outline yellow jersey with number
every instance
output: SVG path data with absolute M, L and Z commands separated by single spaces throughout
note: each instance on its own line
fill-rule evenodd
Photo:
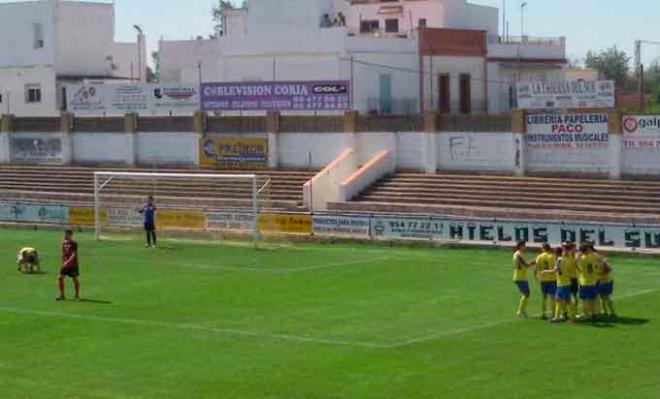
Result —
M 557 285 L 559 287 L 571 286 L 571 277 L 567 273 L 566 267 L 567 259 L 563 257 L 559 257 L 556 262 L 554 267 L 558 270 L 555 272 Z
M 594 254 L 586 254 L 581 256 L 577 263 L 579 274 L 579 279 L 580 285 L 585 286 L 593 286 L 598 282 L 597 267 L 598 262 Z
M 608 269 L 606 265 L 607 264 L 607 260 L 602 254 L 598 253 L 592 253 L 596 261 L 596 273 L 598 277 L 598 281 L 602 283 L 608 283 L 612 280 L 612 276 Z
M 576 255 L 575 252 L 568 252 L 563 258 L 563 268 L 567 276 L 571 279 L 577 279 L 578 275 Z
M 513 270 L 513 281 L 528 281 L 528 268 L 525 264 L 524 259 L 520 251 L 516 251 L 513 256 L 512 260 L 514 272 Z
M 555 255 L 550 252 L 544 252 L 537 256 L 536 261 L 536 268 L 538 277 L 540 281 L 545 282 L 553 282 L 556 278 L 554 273 L 548 274 L 541 272 L 548 271 L 554 269 L 556 260 Z

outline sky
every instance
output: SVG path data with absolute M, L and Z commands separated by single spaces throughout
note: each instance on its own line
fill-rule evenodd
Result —
M 552 37 L 565 36 L 567 40 L 567 55 L 569 59 L 583 58 L 590 49 L 602 49 L 615 45 L 624 50 L 632 57 L 634 56 L 634 41 L 639 39 L 660 41 L 660 0 L 525 0 L 528 4 L 525 14 L 525 32 L 532 36 Z M 210 10 L 217 0 L 115 0 L 116 8 L 116 40 L 121 41 L 135 41 L 134 24 L 141 25 L 147 35 L 149 51 L 157 50 L 158 41 L 161 37 L 168 40 L 187 39 L 200 35 L 206 36 L 214 31 Z M 506 0 L 511 35 L 520 35 L 520 8 L 521 0 Z M 643 51 L 645 64 L 660 58 L 660 46 L 646 46 Z M 473 3 L 501 7 L 504 0 L 469 0 Z M 1 3 L 10 1 L 0 0 Z

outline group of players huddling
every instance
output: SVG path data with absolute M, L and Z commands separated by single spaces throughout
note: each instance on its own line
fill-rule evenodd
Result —
M 526 318 L 530 292 L 528 277 L 528 269 L 534 269 L 534 278 L 539 282 L 542 299 L 542 318 L 547 319 L 548 304 L 552 315 L 550 321 L 554 323 L 566 321 L 574 322 L 579 319 L 594 320 L 598 317 L 616 318 L 612 297 L 614 284 L 612 274 L 612 269 L 606 258 L 595 249 L 592 243 L 584 242 L 577 248 L 573 242 L 565 242 L 554 250 L 549 244 L 544 244 L 540 253 L 533 262 L 525 261 L 526 242 L 519 242 L 513 256 L 514 282 L 522 295 L 517 311 L 519 317 Z M 582 303 L 582 314 L 577 314 L 578 302 Z M 552 304 L 554 299 L 555 304 L 553 313 Z

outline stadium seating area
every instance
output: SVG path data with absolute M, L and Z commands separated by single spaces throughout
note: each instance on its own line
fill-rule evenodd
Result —
M 520 178 L 501 176 L 459 175 L 442 174 L 434 175 L 399 173 L 381 181 L 352 202 L 330 204 L 330 209 L 344 211 L 388 212 L 405 213 L 430 213 L 493 218 L 525 218 L 563 220 L 639 222 L 658 222 L 660 218 L 660 182 L 640 181 L 620 181 L 567 178 Z
M 161 204 L 199 208 L 213 207 L 222 208 L 230 207 L 234 208 L 249 207 L 251 203 L 251 185 L 244 181 L 232 181 L 189 179 L 175 181 L 164 179 L 156 181 L 121 179 L 112 180 L 103 191 L 103 203 L 114 203 L 142 201 L 146 195 L 155 195 Z M 69 166 L 36 166 L 0 165 L 0 200 L 19 201 L 27 202 L 32 201 L 53 203 L 90 205 L 93 201 L 93 170 L 100 170 L 89 167 Z M 298 210 L 302 204 L 302 186 L 313 174 L 312 172 L 290 171 L 269 171 L 258 172 L 260 187 L 270 180 L 270 184 L 261 197 L 263 208 L 279 210 Z M 157 169 L 162 173 L 220 173 L 206 170 L 189 170 Z M 154 169 L 124 168 L 105 168 L 101 169 L 112 171 L 154 172 Z M 254 172 L 223 171 L 222 174 L 256 173 Z
M 330 211 L 413 214 L 439 214 L 491 218 L 520 218 L 614 222 L 660 222 L 660 182 L 642 181 L 616 181 L 591 179 L 491 176 L 448 174 L 428 175 L 424 174 L 398 173 L 381 181 L 352 201 L 328 204 Z M 103 192 L 103 202 L 134 204 L 148 195 L 155 195 L 161 204 L 191 208 L 242 208 L 251 206 L 251 186 L 244 181 L 214 181 L 199 179 L 146 181 L 142 180 L 118 179 L 110 182 Z M 76 166 L 44 166 L 0 165 L 0 200 L 78 205 L 90 205 L 93 201 L 93 171 L 98 169 Z M 284 211 L 298 211 L 302 209 L 302 186 L 315 172 L 269 170 L 257 172 L 260 187 L 270 180 L 270 184 L 261 197 L 261 208 Z M 205 170 L 157 169 L 158 172 L 221 173 Z M 102 168 L 113 171 L 154 172 L 151 168 Z M 223 174 L 247 173 L 238 171 L 223 171 Z

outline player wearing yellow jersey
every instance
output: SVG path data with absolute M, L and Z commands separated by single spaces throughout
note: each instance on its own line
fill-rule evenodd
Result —
M 598 294 L 603 312 L 605 317 L 616 317 L 614 306 L 611 296 L 613 293 L 613 289 L 614 283 L 612 275 L 612 269 L 607 260 L 602 254 L 595 249 L 592 244 L 591 250 L 595 257 L 597 262 L 597 267 L 596 267 L 598 278 Z
M 594 318 L 595 301 L 597 296 L 597 285 L 598 279 L 597 270 L 596 270 L 598 261 L 591 250 L 590 244 L 584 243 L 580 245 L 580 255 L 577 264 L 579 273 L 580 293 L 580 299 L 583 304 L 583 312 L 580 318 Z
M 566 260 L 563 248 L 559 247 L 555 251 L 556 262 L 553 270 L 546 270 L 542 272 L 545 275 L 550 275 L 556 278 L 557 289 L 555 298 L 556 302 L 556 308 L 554 317 L 549 322 L 556 323 L 566 320 L 562 317 L 566 314 L 571 322 L 575 321 L 576 313 L 575 306 L 571 299 L 571 279 L 567 272 L 565 265 L 566 264 Z
M 575 244 L 569 241 L 562 243 L 564 261 L 564 265 L 565 273 L 569 276 L 571 283 L 571 292 L 575 306 L 578 306 L 579 299 L 578 297 L 579 291 L 578 272 L 577 268 L 576 249 Z
M 25 247 L 20 250 L 18 254 L 17 261 L 18 271 L 20 271 L 32 273 L 36 271 L 40 271 L 40 261 L 38 253 L 36 249 L 28 247 Z
M 517 316 L 523 318 L 527 318 L 527 310 L 530 294 L 528 275 L 528 269 L 534 266 L 534 262 L 529 263 L 523 258 L 526 248 L 526 243 L 523 241 L 519 241 L 516 246 L 516 250 L 513 256 L 513 267 L 514 271 L 513 276 L 513 280 L 519 291 L 522 295 L 517 310 Z
M 556 258 L 549 244 L 543 244 L 541 253 L 536 257 L 536 272 L 535 276 L 540 283 L 541 293 L 542 298 L 541 305 L 542 309 L 541 318 L 545 320 L 546 318 L 546 310 L 550 302 L 550 311 L 552 314 L 552 306 L 556 292 L 557 286 L 554 273 L 545 273 L 543 272 L 554 270 Z

